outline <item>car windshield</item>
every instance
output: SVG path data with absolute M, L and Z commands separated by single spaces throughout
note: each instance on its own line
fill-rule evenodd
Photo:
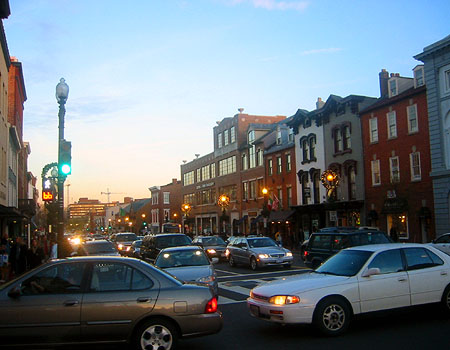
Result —
M 137 240 L 137 238 L 136 234 L 121 234 L 116 236 L 116 241 L 119 242 L 126 242 L 133 241 Z
M 116 250 L 115 245 L 110 242 L 100 242 L 102 243 L 89 244 L 85 244 L 84 248 L 88 254 L 93 255 L 101 253 L 106 253 L 115 252 Z
M 207 237 L 202 239 L 203 243 L 203 244 L 208 245 L 225 245 L 225 243 L 223 239 L 219 237 Z
M 210 263 L 208 258 L 202 249 L 190 249 L 188 250 L 178 250 L 173 251 L 163 252 L 159 255 L 155 262 L 155 265 L 161 268 L 166 268 L 186 266 L 196 266 L 209 265 Z
M 342 276 L 354 276 L 362 267 L 373 253 L 374 252 L 369 251 L 359 250 L 343 250 L 331 257 L 323 263 L 320 267 L 315 270 L 316 273 L 327 274 Z
M 258 238 L 248 239 L 248 243 L 250 248 L 270 247 L 275 247 L 278 245 L 271 239 L 266 237 L 264 238 Z

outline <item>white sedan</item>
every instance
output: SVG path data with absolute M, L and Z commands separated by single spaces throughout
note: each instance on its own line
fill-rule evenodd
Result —
M 259 285 L 251 291 L 247 303 L 252 316 L 276 323 L 287 324 L 314 323 L 325 335 L 339 335 L 347 329 L 353 315 L 416 305 L 441 302 L 446 311 L 450 314 L 450 256 L 430 246 L 418 244 L 387 244 L 385 245 L 371 245 L 354 247 L 343 250 L 329 259 L 314 271 L 301 275 Z

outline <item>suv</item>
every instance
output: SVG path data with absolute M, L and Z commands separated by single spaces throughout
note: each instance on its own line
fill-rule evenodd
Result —
M 127 252 L 130 248 L 132 243 L 136 240 L 137 240 L 137 236 L 135 233 L 131 232 L 124 232 L 122 233 L 117 233 L 111 236 L 110 241 L 114 243 L 116 246 L 118 250 L 121 255 L 126 255 Z
M 306 266 L 316 268 L 327 259 L 342 249 L 350 247 L 371 244 L 376 244 L 393 243 L 392 239 L 383 232 L 379 231 L 363 230 L 358 230 L 346 232 L 333 232 L 331 230 L 328 232 L 317 232 L 312 234 L 304 251 L 302 257 Z
M 170 247 L 191 245 L 192 243 L 191 238 L 184 234 L 157 234 L 153 235 L 149 235 L 145 236 L 142 242 L 140 249 L 140 255 L 142 259 L 153 262 L 156 258 L 159 253 L 162 249 Z

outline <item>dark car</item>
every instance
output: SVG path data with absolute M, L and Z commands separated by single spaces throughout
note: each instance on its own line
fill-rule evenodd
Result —
M 131 244 L 138 239 L 136 234 L 131 232 L 123 232 L 125 233 L 120 233 L 114 234 L 111 239 L 111 240 L 116 246 L 121 255 L 126 255 L 127 251 L 130 250 Z
M 93 240 L 91 241 L 87 241 L 77 246 L 77 248 L 73 255 L 83 256 L 90 255 L 97 255 L 116 256 L 120 256 L 115 244 L 107 240 Z
M 182 246 L 191 245 L 192 241 L 190 237 L 184 234 L 158 234 L 154 235 L 148 235 L 144 237 L 140 250 L 140 254 L 142 259 L 153 262 L 156 258 L 161 250 L 165 248 L 178 246 Z
M 341 232 L 339 229 L 334 231 L 330 229 L 328 232 L 316 232 L 311 235 L 302 256 L 304 261 L 305 265 L 314 268 L 318 267 L 323 262 L 333 255 L 345 248 L 371 244 L 376 244 L 393 243 L 392 239 L 382 231 L 361 230 L 357 230 L 346 232 Z
M 217 308 L 217 300 L 209 286 L 190 283 L 184 283 L 154 266 L 138 259 L 119 257 L 100 257 L 96 256 L 53 260 L 5 284 L 0 287 L 0 307 L 1 311 L 0 326 L 0 347 L 11 349 L 13 345 L 20 349 L 26 346 L 36 348 L 69 345 L 103 344 L 110 343 L 121 344 L 130 343 L 133 349 L 175 349 L 178 338 L 196 335 L 204 335 L 218 332 L 222 326 L 222 317 Z
M 138 239 L 131 244 L 130 248 L 126 253 L 127 256 L 137 258 L 141 258 L 140 249 L 142 245 L 142 239 Z
M 221 237 L 217 236 L 198 236 L 194 238 L 192 243 L 199 246 L 203 248 L 210 259 L 214 258 L 218 258 L 220 260 L 226 260 L 226 248 L 227 244 L 225 242 Z

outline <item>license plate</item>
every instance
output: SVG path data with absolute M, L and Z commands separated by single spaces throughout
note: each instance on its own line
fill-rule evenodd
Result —
M 253 315 L 258 316 L 259 316 L 260 311 L 259 310 L 259 306 L 251 304 L 250 305 L 250 310 Z
M 280 259 L 275 262 L 279 263 L 282 263 L 283 261 L 284 260 Z

